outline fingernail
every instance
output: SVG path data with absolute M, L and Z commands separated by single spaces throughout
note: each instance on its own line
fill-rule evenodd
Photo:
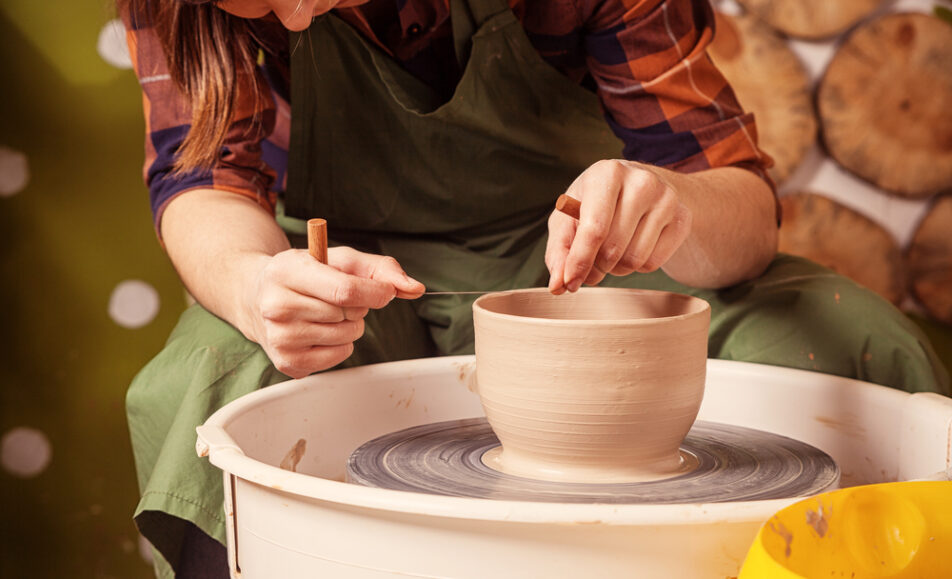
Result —
M 574 279 L 566 285 L 569 292 L 576 292 L 579 288 L 581 286 L 582 280 L 578 279 Z

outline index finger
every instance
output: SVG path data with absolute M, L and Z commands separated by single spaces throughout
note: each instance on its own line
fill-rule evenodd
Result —
M 281 280 L 284 285 L 295 292 L 341 307 L 378 309 L 387 305 L 397 294 L 393 284 L 348 273 L 313 259 L 306 251 L 300 250 L 295 253 L 295 260 L 281 270 Z
M 614 217 L 618 186 L 614 179 L 609 178 L 606 182 L 592 182 L 592 175 L 584 176 L 569 188 L 578 190 L 572 196 L 586 200 L 580 205 L 578 221 L 564 264 L 563 283 L 569 291 L 576 291 L 589 276 L 600 248 L 608 237 Z
M 548 224 L 548 235 L 546 243 L 545 262 L 550 275 L 548 286 L 549 291 L 557 296 L 565 292 L 564 278 L 564 270 L 565 260 L 570 248 L 576 227 L 576 221 L 568 215 L 556 211 L 550 216 Z

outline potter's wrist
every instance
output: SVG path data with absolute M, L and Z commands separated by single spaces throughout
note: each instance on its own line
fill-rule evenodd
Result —
M 262 319 L 260 305 L 260 299 L 264 288 L 267 284 L 267 269 L 274 256 L 262 253 L 246 255 L 240 260 L 237 284 L 238 292 L 234 303 L 232 319 L 228 319 L 246 338 L 260 344 Z
M 663 167 L 631 161 L 629 160 L 632 170 L 637 170 L 649 172 L 656 177 L 669 189 L 675 193 L 681 198 L 683 190 L 689 190 L 697 181 L 697 175 L 692 173 L 681 173 Z

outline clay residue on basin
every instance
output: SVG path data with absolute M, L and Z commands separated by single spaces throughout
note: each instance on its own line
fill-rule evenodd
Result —
M 299 463 L 305 454 L 307 444 L 304 438 L 298 440 L 286 454 L 280 463 L 279 468 L 293 472 L 296 472 L 296 468 Z
M 863 437 L 867 434 L 865 428 L 860 425 L 854 415 L 846 413 L 837 418 L 828 416 L 818 415 L 813 419 L 825 426 L 843 434 L 855 437 Z
M 412 387 L 410 394 L 407 396 L 398 400 L 396 403 L 396 407 L 401 407 L 408 409 L 413 401 L 415 397 L 416 393 L 416 389 Z
M 460 363 L 454 363 L 453 365 L 458 371 L 458 379 L 470 392 L 477 393 L 476 370 L 476 364 L 475 360 L 470 362 Z

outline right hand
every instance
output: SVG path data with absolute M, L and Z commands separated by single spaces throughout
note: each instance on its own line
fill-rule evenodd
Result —
M 364 333 L 364 318 L 370 309 L 382 308 L 395 298 L 415 299 L 426 290 L 421 283 L 407 276 L 397 261 L 391 257 L 363 253 L 347 247 L 335 247 L 328 250 L 328 264 L 322 264 L 303 250 L 287 250 L 270 257 L 263 257 L 258 275 L 245 296 L 245 336 L 259 344 L 279 371 L 293 378 L 299 378 L 335 366 L 350 356 L 354 349 L 354 343 Z

